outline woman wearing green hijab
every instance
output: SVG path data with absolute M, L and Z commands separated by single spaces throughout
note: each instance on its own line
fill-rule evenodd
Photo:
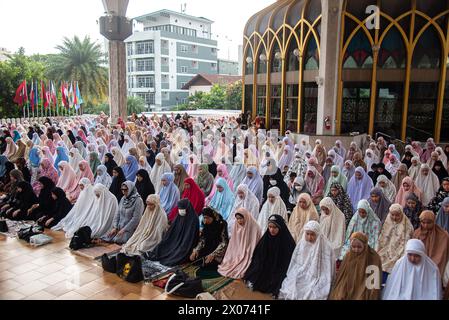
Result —
M 89 164 L 90 168 L 94 174 L 96 179 L 97 176 L 97 167 L 101 165 L 101 161 L 99 160 L 99 156 L 97 152 L 94 151 L 89 154 Z
M 345 175 L 341 173 L 340 167 L 336 165 L 333 165 L 331 169 L 331 174 L 328 181 L 327 182 L 325 191 L 324 195 L 328 195 L 328 194 L 333 183 L 337 183 L 341 185 L 345 191 L 347 190 L 347 186 L 348 182 L 346 177 Z

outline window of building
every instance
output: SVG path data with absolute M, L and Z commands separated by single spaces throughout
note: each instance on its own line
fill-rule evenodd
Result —
M 137 88 L 154 88 L 154 77 L 150 76 L 141 76 L 137 77 Z
M 217 70 L 217 63 L 211 63 L 211 69 L 215 71 Z
M 374 132 L 381 132 L 396 138 L 400 139 L 401 137 L 402 114 L 403 108 L 403 83 L 397 82 L 379 82 L 377 88 L 377 92 L 376 109 L 374 117 Z
M 142 72 L 147 71 L 147 72 L 154 71 L 154 59 L 150 58 L 152 59 L 137 59 L 136 62 L 136 69 L 138 72 Z
M 145 41 L 141 42 L 137 42 L 136 45 L 136 54 L 140 55 L 145 54 L 153 54 L 154 52 L 154 45 L 153 41 Z
M 130 56 L 134 54 L 134 44 L 132 43 L 127 43 L 127 55 Z
M 366 69 L 371 69 L 373 65 L 372 48 L 368 39 L 365 33 L 360 29 L 352 39 L 345 53 L 343 61 L 343 69 L 357 69 L 361 68 Z
M 188 67 L 186 66 L 181 66 L 181 73 L 188 73 Z
M 192 61 L 192 68 L 194 69 L 198 69 L 199 65 L 198 61 Z
M 188 46 L 186 45 L 180 45 L 180 51 L 183 53 L 187 53 L 188 51 Z
M 289 130 L 293 132 L 297 132 L 298 108 L 298 95 L 299 91 L 298 90 L 299 87 L 296 83 L 287 85 L 285 113 L 286 115 L 286 130 Z
M 448 131 L 449 125 L 449 82 L 446 82 L 445 88 L 445 92 L 443 104 L 443 113 L 441 123 L 440 140 L 442 141 L 449 142 L 449 129 Z
M 409 105 L 407 119 L 407 128 L 406 135 L 416 140 L 424 141 L 428 138 L 434 136 L 435 119 L 438 91 L 438 82 L 412 82 L 410 85 Z
M 306 54 L 304 62 L 304 69 L 307 70 L 318 70 L 319 68 L 319 56 L 317 44 L 314 36 L 311 35 L 308 44 L 306 52 Z
M 188 83 L 186 82 L 181 82 L 180 85 L 181 89 Z
M 170 99 L 170 96 L 168 92 L 162 92 L 162 100 L 166 101 Z
M 192 45 L 191 49 L 192 53 L 198 54 L 198 46 L 196 45 Z
M 128 88 L 130 89 L 134 88 L 135 82 L 134 83 L 134 78 L 133 76 L 129 76 L 128 79 Z
M 341 134 L 348 134 L 352 132 L 366 132 L 369 125 L 370 98 L 371 96 L 371 83 L 357 82 L 344 82 L 341 120 Z
M 280 129 L 280 124 L 281 102 L 281 85 L 272 85 L 271 88 L 271 98 L 270 127 L 272 129 Z
M 314 82 L 305 82 L 303 85 L 303 104 L 302 121 L 302 125 L 301 132 L 308 134 L 316 134 L 317 113 L 318 97 L 318 85 Z
M 127 62 L 128 72 L 134 72 L 134 60 L 130 59 L 129 58 Z
M 245 113 L 250 112 L 252 115 L 253 101 L 253 85 L 245 85 L 245 94 L 244 109 Z
M 391 28 L 382 43 L 379 51 L 378 60 L 377 64 L 379 68 L 390 69 L 404 69 L 406 65 L 406 51 L 403 39 L 397 28 Z
M 211 48 L 211 51 L 212 55 L 217 55 L 217 49 L 215 48 Z
M 299 69 L 299 54 L 300 52 L 297 45 L 295 37 L 291 37 L 291 42 L 287 55 L 287 71 L 298 71 Z
M 257 87 L 257 106 L 256 110 L 257 116 L 260 116 L 265 117 L 266 103 L 266 94 L 267 96 L 266 90 L 266 86 L 264 85 L 260 85 L 258 86 Z
M 281 52 L 278 44 L 276 40 L 272 51 L 272 55 L 270 59 L 271 61 L 271 72 L 274 73 L 278 73 L 282 71 L 282 63 Z
M 150 105 L 154 105 L 155 103 L 155 94 L 153 93 L 137 93 L 136 96 L 141 98 L 145 103 L 145 105 L 149 106 Z

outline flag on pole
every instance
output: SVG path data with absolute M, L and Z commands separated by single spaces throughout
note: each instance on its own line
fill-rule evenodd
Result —
M 19 86 L 16 91 L 16 95 L 14 99 L 14 102 L 18 104 L 21 108 L 28 100 L 27 87 L 26 80 L 24 80 Z
M 39 96 L 38 81 L 36 81 L 36 83 L 34 87 L 34 99 L 35 99 L 34 103 L 36 107 L 39 107 Z
M 63 82 L 62 81 L 61 89 L 62 103 L 65 108 L 68 108 L 69 106 L 68 94 L 68 90 L 66 84 Z
M 74 97 L 73 86 L 73 82 L 71 82 L 68 95 L 69 104 L 69 108 L 73 108 L 74 104 Z
M 48 92 L 46 91 L 44 82 L 41 79 L 41 91 L 42 103 L 45 109 L 47 109 L 49 105 L 49 99 Z
M 76 110 L 79 110 L 81 106 L 82 103 L 83 105 L 83 99 L 82 99 L 80 91 L 78 82 L 76 82 L 76 102 L 77 100 L 76 106 Z
M 34 111 L 35 102 L 35 98 L 34 94 L 35 96 L 34 85 L 34 81 L 32 81 L 30 95 L 30 102 L 33 113 Z
M 51 105 L 55 108 L 57 105 L 57 97 L 54 82 L 52 81 L 50 81 L 50 97 Z

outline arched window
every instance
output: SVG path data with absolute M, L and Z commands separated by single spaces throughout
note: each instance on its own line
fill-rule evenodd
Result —
M 298 71 L 299 69 L 299 60 L 298 58 L 300 54 L 297 43 L 296 39 L 293 35 L 290 40 L 290 44 L 288 48 L 286 59 L 287 63 L 287 71 Z
M 372 48 L 370 43 L 367 37 L 361 29 L 354 35 L 345 53 L 343 61 L 343 69 L 368 69 L 372 68 L 373 63 L 372 54 Z
M 252 49 L 248 44 L 248 47 L 246 53 L 246 57 L 244 62 L 245 64 L 245 73 L 246 75 L 250 75 L 254 73 L 253 60 L 253 53 Z
M 436 31 L 433 27 L 428 27 L 421 35 L 413 53 L 412 68 L 419 69 L 437 69 L 440 67 L 441 53 L 441 43 L 439 39 L 438 35 Z
M 257 55 L 256 57 L 257 61 L 257 73 L 259 74 L 263 74 L 267 73 L 267 61 L 268 59 L 267 54 L 265 50 L 265 48 L 263 44 L 261 44 Z
M 407 54 L 403 39 L 400 33 L 396 28 L 392 28 L 388 33 L 382 42 L 381 46 L 379 50 L 378 61 L 378 67 L 386 69 L 405 69 L 406 63 L 406 56 Z
M 270 60 L 271 64 L 271 72 L 273 73 L 277 73 L 282 72 L 282 58 L 280 48 L 278 43 L 276 39 L 275 38 L 271 54 Z
M 317 43 L 314 36 L 311 34 L 308 42 L 306 51 L 305 52 L 304 65 L 305 70 L 318 70 L 319 68 L 319 55 L 318 50 Z

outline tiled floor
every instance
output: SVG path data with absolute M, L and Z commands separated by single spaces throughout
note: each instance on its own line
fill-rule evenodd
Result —
M 23 241 L 0 235 L 0 300 L 117 300 L 165 300 L 176 299 L 176 297 L 165 295 L 161 289 L 148 285 L 127 283 L 113 274 L 103 272 L 102 268 L 92 260 L 72 254 L 67 248 L 69 243 L 65 238 L 63 233 L 57 232 L 48 232 L 54 239 L 53 243 L 35 249 Z M 235 281 L 216 294 L 217 299 L 269 299 L 269 296 L 248 291 L 241 281 Z

